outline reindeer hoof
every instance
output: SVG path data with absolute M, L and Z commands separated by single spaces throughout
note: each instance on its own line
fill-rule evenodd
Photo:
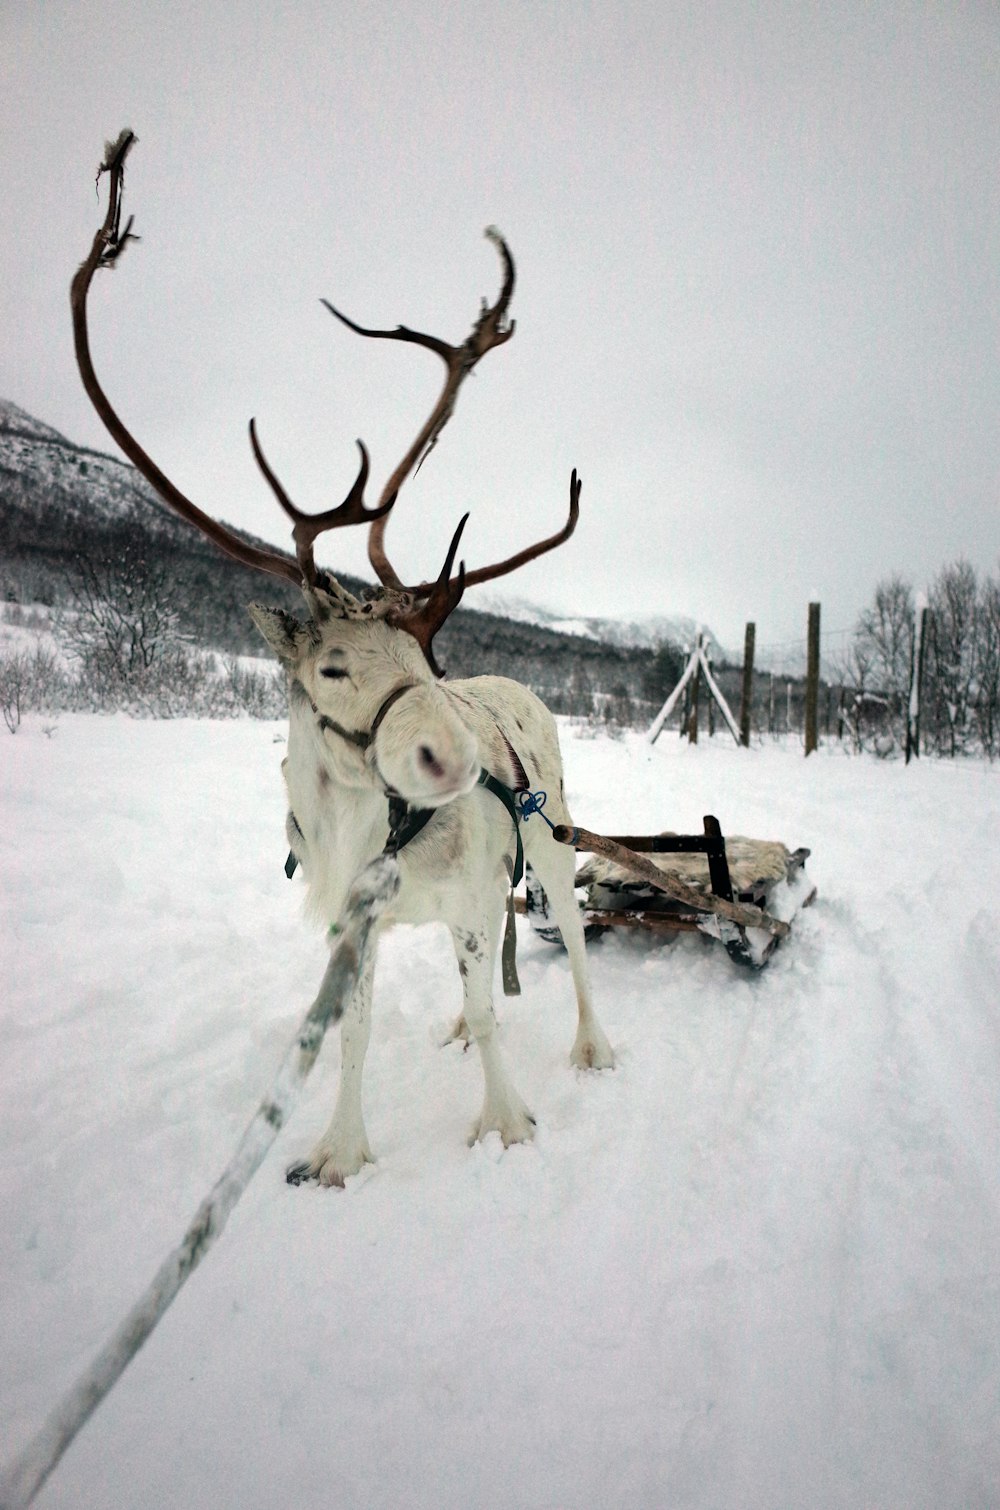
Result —
M 575 1043 L 570 1055 L 570 1062 L 576 1068 L 596 1071 L 615 1068 L 614 1052 L 603 1034 L 599 1035 L 591 1035 Z
M 317 1172 L 312 1169 L 309 1162 L 304 1161 L 289 1166 L 286 1170 L 286 1183 L 296 1186 L 317 1178 Z
M 472 1044 L 472 1037 L 463 1014 L 456 1018 L 442 1044 L 442 1048 L 454 1043 L 460 1043 L 466 1052 Z
M 314 1181 L 325 1187 L 343 1188 L 346 1179 L 360 1172 L 366 1163 L 373 1162 L 371 1154 L 367 1147 L 356 1150 L 349 1156 L 336 1155 L 333 1151 L 320 1145 L 309 1158 L 292 1164 L 286 1168 L 286 1183 L 296 1186 Z
M 502 1117 L 484 1115 L 474 1127 L 468 1141 L 470 1148 L 487 1136 L 491 1132 L 498 1132 L 505 1149 L 513 1144 L 531 1141 L 534 1136 L 536 1125 L 535 1117 L 523 1107 Z

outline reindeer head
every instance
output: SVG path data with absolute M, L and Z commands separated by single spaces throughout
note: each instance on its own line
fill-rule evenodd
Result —
M 263 454 L 254 421 L 250 421 L 250 441 L 256 461 L 285 514 L 292 520 L 295 556 L 258 548 L 204 513 L 165 476 L 123 424 L 96 377 L 89 347 L 86 300 L 96 269 L 113 267 L 131 236 L 131 218 L 120 227 L 125 160 L 136 139 L 127 129 L 107 149 L 97 175 L 110 174 L 108 213 L 70 287 L 75 349 L 84 386 L 109 432 L 166 503 L 237 561 L 296 584 L 302 590 L 309 616 L 304 624 L 280 610 L 251 605 L 254 622 L 288 669 L 293 695 L 306 695 L 321 720 L 373 738 L 369 748 L 383 778 L 411 801 L 444 802 L 469 787 L 469 736 L 435 693 L 435 680 L 443 674 L 434 657 L 432 638 L 462 598 L 466 586 L 498 578 L 562 543 L 573 532 L 578 518 L 580 483 L 574 470 L 571 478 L 569 518 L 561 531 L 495 564 L 468 572 L 454 561 L 467 516 L 459 524 L 437 581 L 406 586 L 391 564 L 383 545 L 387 518 L 406 479 L 436 443 L 452 413 L 462 381 L 488 351 L 510 339 L 515 327 L 506 317 L 516 275 L 509 248 L 494 227 L 485 232 L 499 252 L 505 277 L 495 304 L 484 303 L 467 339 L 457 346 L 400 325 L 389 331 L 358 326 L 324 300 L 327 308 L 343 324 L 363 337 L 407 342 L 433 351 L 444 363 L 447 375 L 437 402 L 371 509 L 364 504 L 370 459 L 360 440 L 361 465 L 355 482 L 342 504 L 319 514 L 306 514 L 293 504 Z M 368 557 L 381 585 L 371 600 L 361 603 L 314 562 L 314 544 L 320 534 L 356 523 L 369 526 Z M 384 701 L 401 685 L 407 693 L 386 706 Z
M 288 612 L 253 603 L 249 609 L 253 621 L 288 671 L 291 701 L 309 705 L 339 780 L 345 785 L 382 787 L 395 791 L 416 807 L 436 807 L 472 789 L 480 770 L 477 743 L 444 696 L 417 638 L 393 622 L 398 595 L 384 591 L 365 603 L 356 599 L 337 584 L 335 592 L 316 585 L 312 595 L 314 615 L 303 623 Z

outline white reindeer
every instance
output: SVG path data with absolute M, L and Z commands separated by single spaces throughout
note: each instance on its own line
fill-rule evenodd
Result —
M 252 421 L 251 442 L 260 467 L 292 523 L 297 558 L 257 548 L 211 519 L 175 488 L 125 428 L 96 379 L 89 349 L 85 300 L 96 268 L 113 266 L 131 231 L 120 226 L 122 171 L 134 136 L 124 131 L 101 165 L 112 180 L 107 217 L 73 283 L 72 302 L 77 359 L 86 389 L 111 434 L 164 500 L 232 557 L 301 587 L 310 617 L 302 623 L 283 610 L 251 605 L 252 619 L 287 669 L 290 692 L 289 752 L 283 766 L 289 801 L 289 840 L 306 878 L 310 913 L 334 932 L 353 878 L 385 848 L 393 821 L 422 813 L 425 825 L 399 848 L 400 891 L 381 924 L 443 921 L 450 930 L 461 976 L 465 1008 L 455 1030 L 475 1039 L 484 1069 L 484 1100 L 472 1139 L 497 1131 L 505 1145 L 531 1139 L 535 1122 L 508 1075 L 498 1041 L 492 986 L 500 930 L 519 839 L 544 888 L 567 948 L 577 998 L 578 1024 L 570 1061 L 583 1069 L 609 1068 L 615 1059 L 590 1001 L 581 916 L 574 895 L 575 852 L 555 842 L 542 821 L 520 825 L 493 788 L 543 788 L 552 820 L 568 824 L 555 722 L 534 693 L 499 676 L 442 683 L 432 639 L 468 585 L 502 575 L 567 539 L 578 517 L 579 482 L 572 478 L 569 520 L 561 532 L 496 565 L 451 576 L 464 518 L 437 581 L 406 588 L 390 564 L 383 545 L 387 515 L 405 478 L 436 441 L 453 410 L 460 383 L 482 355 L 514 333 L 505 316 L 514 285 L 514 263 L 499 233 L 488 231 L 504 262 L 504 283 L 496 304 L 483 308 L 467 340 L 458 347 L 408 329 L 366 330 L 327 306 L 344 323 L 362 335 L 413 342 L 438 353 L 448 372 L 440 398 L 372 510 L 362 502 L 369 461 L 363 445 L 360 474 L 342 506 L 310 517 L 293 506 L 263 456 Z M 374 950 L 370 952 L 341 1025 L 341 1080 L 331 1124 L 306 1159 L 289 1167 L 288 1180 L 340 1185 L 372 1158 L 363 1118 L 362 1075 L 370 1028 Z M 314 564 L 313 545 L 321 531 L 358 523 L 369 525 L 369 557 L 382 586 L 362 603 Z

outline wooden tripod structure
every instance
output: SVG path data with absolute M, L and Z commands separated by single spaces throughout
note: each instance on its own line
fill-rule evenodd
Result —
M 703 634 L 699 633 L 696 644 L 681 677 L 649 729 L 648 738 L 651 744 L 655 742 L 675 708 L 690 680 L 699 672 L 704 676 L 708 689 L 737 744 L 741 744 L 740 730 L 722 692 L 713 676 L 705 646 Z

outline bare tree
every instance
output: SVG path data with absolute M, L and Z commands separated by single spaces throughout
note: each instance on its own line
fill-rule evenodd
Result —
M 15 733 L 25 712 L 49 711 L 65 704 L 66 680 L 51 651 L 45 645 L 37 645 L 31 650 L 13 650 L 0 655 L 0 712 L 10 733 Z
M 969 561 L 961 559 L 942 568 L 929 593 L 921 700 L 922 742 L 927 749 L 946 756 L 980 752 L 992 758 L 1000 753 L 1000 576 L 978 577 Z M 860 614 L 852 643 L 838 665 L 843 684 L 842 716 L 855 746 L 890 754 L 905 735 L 918 612 L 910 585 L 897 575 L 879 582 L 872 604 Z
M 904 737 L 914 630 L 914 598 L 912 586 L 897 574 L 879 582 L 871 605 L 861 612 L 856 629 L 856 640 L 866 651 L 868 686 L 885 698 L 886 731 L 897 745 L 902 745 Z
M 159 663 L 179 649 L 182 600 L 181 590 L 165 559 L 156 556 L 140 533 L 123 527 L 109 536 L 105 547 L 96 554 L 77 554 L 68 572 L 72 608 L 60 614 L 58 628 L 68 648 L 80 660 L 84 676 L 103 692 L 127 686 L 137 688 L 150 677 Z
M 16 733 L 21 721 L 22 707 L 25 696 L 29 674 L 27 657 L 24 652 L 16 652 L 0 657 L 0 712 L 10 733 Z
M 885 732 L 887 700 L 882 692 L 878 653 L 871 639 L 859 629 L 846 650 L 834 658 L 835 676 L 841 687 L 841 719 L 844 732 L 848 732 L 855 751 L 879 749 L 878 741 Z M 891 753 L 891 740 L 880 749 L 880 753 Z
M 1000 744 L 1000 577 L 987 577 L 981 584 L 979 599 L 977 660 L 978 664 L 976 717 L 983 751 L 992 758 L 997 755 Z
M 953 756 L 966 750 L 972 732 L 977 670 L 978 584 L 975 570 L 968 561 L 961 559 L 941 570 L 930 591 L 932 617 L 930 652 L 930 685 L 932 718 L 939 751 Z

